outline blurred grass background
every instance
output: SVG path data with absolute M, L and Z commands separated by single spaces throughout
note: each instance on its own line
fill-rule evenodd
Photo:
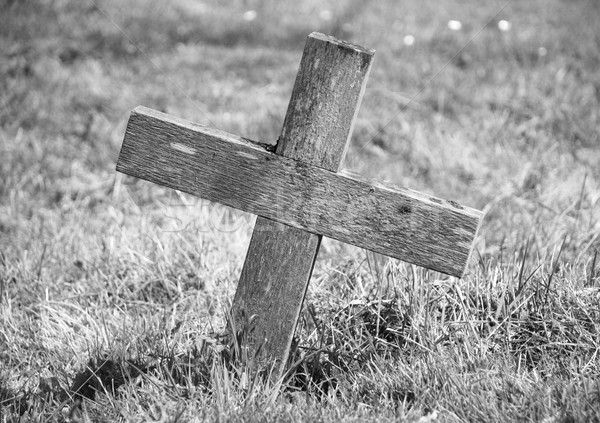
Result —
M 424 419 L 437 409 L 441 420 L 482 419 L 593 419 L 600 388 L 589 381 L 598 376 L 599 280 L 600 118 L 600 3 L 596 1 L 341 1 L 136 1 L 0 0 L 0 401 L 12 413 L 23 404 L 29 414 L 54 415 L 58 406 L 41 394 L 53 377 L 65 392 L 89 358 L 102 353 L 120 358 L 190 350 L 201 335 L 220 330 L 235 287 L 251 232 L 251 216 L 117 174 L 114 168 L 129 111 L 140 104 L 263 142 L 275 142 L 280 131 L 306 36 L 316 30 L 378 50 L 345 163 L 350 170 L 484 209 L 486 215 L 468 276 L 460 282 L 325 239 L 315 270 L 299 332 L 300 345 L 315 342 L 316 320 L 333 330 L 336 316 L 354 301 L 395 300 L 395 318 L 412 351 L 392 359 L 375 348 L 370 360 L 382 375 L 355 369 L 341 377 L 331 408 L 291 408 L 290 420 L 345 417 Z M 166 388 L 164 379 L 144 401 L 162 405 L 173 414 L 183 400 L 188 412 L 198 400 L 222 418 L 240 417 L 235 395 L 221 402 L 191 395 L 188 403 Z M 133 391 L 90 412 L 98 419 L 110 409 L 123 418 L 146 410 Z M 498 326 L 482 333 L 466 322 L 491 320 Z M 347 345 L 331 344 L 338 350 L 369 348 L 352 344 L 361 334 L 348 334 Z M 266 418 L 284 418 L 280 402 Z M 451 30 L 449 20 L 461 21 L 460 30 Z M 479 367 L 501 375 L 482 377 Z M 472 377 L 485 381 L 472 392 Z M 413 393 L 393 397 L 389 389 Z

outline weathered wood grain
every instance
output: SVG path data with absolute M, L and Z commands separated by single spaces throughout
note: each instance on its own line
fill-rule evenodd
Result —
M 318 33 L 312 33 L 307 40 L 280 137 L 277 144 L 276 153 L 291 158 L 336 172 L 340 169 L 346 154 L 355 119 L 363 95 L 374 54 L 374 50 L 352 44 Z
M 345 155 L 355 116 L 364 91 L 374 52 L 318 33 L 314 33 L 308 36 L 280 137 L 277 144 L 276 153 L 333 171 L 338 171 Z M 322 236 L 269 220 L 258 216 L 233 303 L 232 312 L 236 319 L 238 327 L 246 321 L 249 315 L 254 317 L 248 336 L 248 346 L 251 354 L 261 346 L 260 364 L 273 364 L 276 378 L 282 373 L 289 351 Z
M 294 333 L 322 237 L 266 218 L 259 217 L 253 233 L 234 299 L 232 313 L 239 329 L 251 316 L 252 324 L 246 328 L 247 346 L 250 354 L 255 354 L 260 349 L 260 354 L 257 358 L 261 367 L 273 366 L 274 378 L 281 376 L 288 356 Z
M 260 145 L 243 138 L 140 107 L 132 112 L 117 167 L 119 171 L 259 215 L 234 300 L 232 312 L 237 329 L 251 322 L 246 334 L 250 356 L 260 351 L 259 363 L 276 365 L 275 376 L 280 375 L 285 364 L 322 235 L 456 276 L 462 276 L 470 255 L 472 242 L 481 220 L 481 212 L 409 190 L 369 181 L 338 171 L 344 158 L 373 57 L 373 51 L 314 32 L 308 37 L 282 131 L 274 155 Z
M 332 238 L 451 275 L 461 277 L 470 254 L 472 242 L 481 218 L 481 212 L 467 207 L 410 190 L 376 182 L 370 182 L 345 172 L 336 173 L 272 153 L 243 138 L 199 125 L 139 106 L 131 113 L 117 167 L 118 171 L 249 212 L 300 229 Z

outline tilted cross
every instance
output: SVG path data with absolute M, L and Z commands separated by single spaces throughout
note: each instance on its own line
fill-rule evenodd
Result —
M 370 69 L 374 51 L 318 33 L 311 33 L 307 40 L 282 130 L 275 149 L 234 135 L 142 107 L 135 108 L 131 113 L 117 165 L 118 171 L 258 215 L 234 300 L 232 314 L 237 327 L 241 327 L 249 315 L 253 318 L 247 346 L 253 352 L 259 351 L 263 362 L 270 360 L 280 375 L 285 365 L 322 236 L 325 236 L 454 276 L 462 278 L 482 216 L 480 211 L 413 191 L 362 179 L 339 170 L 344 159 L 355 119 Z

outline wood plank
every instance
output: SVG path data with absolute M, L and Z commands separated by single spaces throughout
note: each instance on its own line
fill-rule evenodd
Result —
M 338 170 L 345 156 L 353 125 L 368 77 L 374 51 L 357 46 L 317 33 L 308 36 L 281 134 L 277 144 L 276 154 L 292 158 L 333 171 Z M 232 312 L 239 327 L 251 314 L 254 318 L 248 334 L 248 346 L 250 354 L 260 348 L 259 365 L 274 365 L 274 376 L 278 378 L 282 374 L 288 355 L 322 236 L 281 224 L 259 216 L 257 220 L 233 303 Z
M 365 88 L 374 54 L 374 50 L 352 44 L 318 33 L 312 33 L 308 38 L 287 111 L 281 135 L 275 153 L 336 172 L 340 169 L 346 154 L 354 123 Z
M 118 171 L 249 212 L 299 229 L 326 236 L 376 252 L 458 277 L 462 276 L 471 251 L 471 246 L 482 216 L 479 211 L 410 190 L 376 182 L 370 182 L 346 172 L 335 173 L 321 168 L 275 154 L 260 146 L 240 137 L 193 123 L 139 106 L 131 114 L 117 167 Z
M 257 218 L 263 222 L 255 226 L 234 299 L 232 313 L 236 320 L 236 324 L 239 328 L 252 316 L 252 322 L 246 333 L 249 351 L 256 351 L 260 348 L 261 353 L 258 360 L 261 367 L 274 366 L 275 377 L 281 376 L 289 351 L 294 333 L 322 237 L 317 235 L 264 218 Z

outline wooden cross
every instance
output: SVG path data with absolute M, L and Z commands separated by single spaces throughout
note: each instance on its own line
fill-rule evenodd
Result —
M 371 66 L 374 51 L 318 33 L 311 33 L 307 40 L 280 137 L 275 148 L 142 107 L 135 108 L 131 113 L 117 165 L 118 171 L 258 215 L 233 304 L 232 315 L 238 329 L 250 318 L 252 323 L 247 346 L 251 352 L 260 351 L 261 361 L 273 363 L 277 375 L 283 371 L 322 237 L 325 236 L 454 276 L 462 277 L 471 253 L 473 241 L 481 221 L 482 213 L 473 209 L 413 191 L 362 179 L 339 170 L 343 162 L 360 102 Z

